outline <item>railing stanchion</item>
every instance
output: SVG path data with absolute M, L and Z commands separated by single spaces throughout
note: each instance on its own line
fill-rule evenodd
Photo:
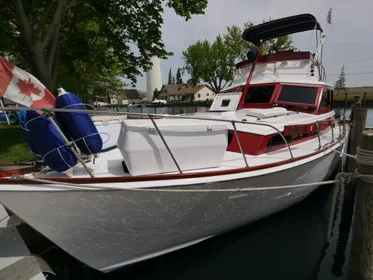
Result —
M 153 118 L 154 117 L 150 114 L 148 114 L 148 116 L 152 122 L 160 137 L 167 150 L 175 164 L 177 168 L 181 175 L 183 173 L 174 156 L 169 147 L 162 134 Z
M 332 143 L 334 143 L 334 138 L 335 140 L 334 133 L 334 118 L 331 118 L 331 122 L 332 134 Z
M 291 158 L 295 158 L 294 157 L 289 144 L 288 143 L 286 139 L 283 135 L 279 130 L 274 127 L 270 126 L 273 128 L 275 128 L 275 130 L 277 130 L 278 134 L 281 136 L 284 141 L 284 142 L 286 145 L 288 149 L 291 156 Z
M 238 144 L 243 157 L 244 161 L 246 165 L 246 167 L 249 167 L 249 165 L 248 165 L 246 157 L 243 150 L 239 136 L 237 131 L 236 126 L 234 121 L 231 121 L 231 123 L 234 129 L 235 134 L 237 141 Z
M 318 135 L 319 147 L 318 149 L 320 150 L 322 147 L 321 141 L 320 134 L 319 122 L 317 120 L 316 123 L 316 127 Z

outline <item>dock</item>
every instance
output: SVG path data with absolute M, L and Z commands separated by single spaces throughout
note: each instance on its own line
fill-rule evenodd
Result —
M 53 273 L 46 262 L 39 257 L 31 254 L 12 221 L 4 207 L 0 203 L 0 280 L 46 280 L 42 272 Z

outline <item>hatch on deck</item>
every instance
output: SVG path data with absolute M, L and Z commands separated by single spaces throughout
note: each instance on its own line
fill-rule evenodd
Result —
M 218 93 L 215 98 L 210 108 L 210 111 L 229 111 L 236 110 L 238 105 L 241 98 L 242 92 L 227 92 L 223 93 Z

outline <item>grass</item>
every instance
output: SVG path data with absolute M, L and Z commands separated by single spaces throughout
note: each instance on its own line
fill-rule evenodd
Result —
M 21 129 L 19 125 L 9 125 L 5 122 L 0 122 L 0 162 L 11 162 L 19 160 L 31 159 L 33 156 L 29 149 L 28 145 L 24 136 L 23 130 Z
M 334 96 L 333 98 L 335 102 L 344 102 L 345 100 L 345 95 L 337 95 L 339 96 Z M 350 94 L 352 95 L 347 95 L 347 102 L 353 102 L 354 98 L 354 95 Z M 373 101 L 373 95 L 366 95 L 366 101 L 370 102 Z M 364 98 L 364 96 L 362 95 L 358 95 L 361 96 L 362 101 Z

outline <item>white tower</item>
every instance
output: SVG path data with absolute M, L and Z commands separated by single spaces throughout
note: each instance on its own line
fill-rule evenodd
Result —
M 151 61 L 153 65 L 151 69 L 146 73 L 147 79 L 147 99 L 149 102 L 153 100 L 153 97 L 155 89 L 160 90 L 161 90 L 162 84 L 162 80 L 160 64 L 160 60 L 158 57 L 154 56 L 149 60 Z

